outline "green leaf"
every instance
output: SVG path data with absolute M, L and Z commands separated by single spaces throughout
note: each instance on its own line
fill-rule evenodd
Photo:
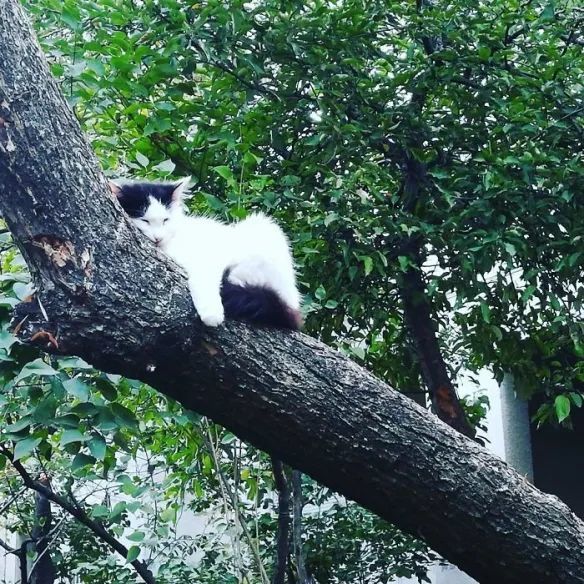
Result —
M 87 445 L 92 455 L 98 460 L 104 460 L 106 453 L 107 449 L 105 440 L 100 436 L 94 436 L 88 441 Z
M 102 505 L 94 505 L 91 509 L 91 516 L 95 518 L 99 518 L 108 517 L 110 513 L 110 510 L 106 507 Z
M 15 461 L 20 459 L 28 455 L 41 443 L 42 439 L 30 436 L 22 440 L 17 442 L 14 451 L 13 457 Z
M 232 172 L 230 168 L 227 166 L 217 166 L 212 169 L 223 178 L 228 181 L 234 181 L 234 177 Z
M 503 334 L 500 328 L 492 324 L 491 329 L 497 341 L 501 341 L 503 338 Z
M 92 366 L 82 359 L 78 357 L 66 357 L 60 358 L 57 362 L 57 366 L 60 370 L 73 369 L 91 370 L 94 368 Z
M 481 46 L 478 50 L 478 54 L 480 58 L 480 59 L 485 61 L 488 60 L 491 55 L 491 50 L 490 48 L 485 46 Z
M 64 381 L 62 385 L 68 393 L 82 402 L 86 402 L 89 398 L 90 393 L 90 389 L 88 385 L 84 383 L 77 378 L 75 378 Z
M 109 521 L 113 523 L 118 523 L 122 519 L 123 515 L 127 510 L 127 502 L 123 501 L 118 501 L 115 505 L 109 515 Z
M 531 285 L 526 288 L 522 294 L 522 298 L 521 296 L 523 302 L 527 302 L 533 295 L 537 288 L 535 285 Z
M 74 6 L 68 6 L 63 8 L 63 12 L 60 16 L 62 21 L 73 30 L 77 30 L 81 26 L 79 10 Z
M 373 267 L 373 262 L 372 258 L 368 256 L 365 256 L 361 258 L 363 262 L 364 266 L 365 276 L 369 275 L 372 271 Z
M 18 341 L 18 339 L 8 331 L 0 331 L 0 349 L 9 350 L 12 346 L 12 345 Z
M 71 469 L 74 473 L 77 470 L 86 466 L 93 465 L 97 460 L 92 456 L 87 455 L 82 453 L 79 453 L 75 455 L 71 464 Z
M 137 162 L 144 168 L 148 166 L 150 162 L 148 158 L 140 152 L 136 152 L 135 157 Z
M 167 522 L 173 522 L 176 520 L 177 514 L 177 510 L 171 506 L 169 506 L 160 513 L 160 517 L 162 521 Z
M 135 415 L 132 411 L 118 403 L 112 403 L 111 410 L 115 417 L 123 424 L 127 426 L 133 427 L 137 427 L 138 423 Z
M 12 433 L 16 433 L 21 431 L 30 426 L 32 422 L 31 417 L 27 415 L 28 416 L 24 416 L 15 422 L 4 427 L 5 430 Z
M 561 422 L 567 418 L 570 415 L 571 403 L 568 397 L 564 395 L 557 395 L 554 401 L 554 406 L 557 417 L 559 422 Z
M 116 399 L 118 394 L 117 389 L 113 383 L 108 379 L 102 377 L 95 380 L 95 386 L 99 391 L 107 400 L 112 401 Z
M 24 302 L 30 296 L 33 289 L 30 283 L 15 282 L 12 288 L 13 292 L 20 301 Z
M 162 162 L 159 163 L 153 167 L 155 171 L 156 170 L 162 173 L 172 173 L 174 170 L 176 166 L 172 160 L 171 159 L 167 159 Z
M 86 442 L 90 438 L 77 429 L 67 429 L 62 434 L 60 442 L 61 446 L 64 446 L 71 443 L 78 442 Z
M 335 212 L 331 212 L 326 215 L 324 221 L 324 225 L 328 227 L 330 224 L 338 220 L 339 218 L 337 213 Z
M 36 422 L 42 424 L 52 424 L 54 420 L 58 405 L 57 401 L 53 395 L 49 395 L 35 406 L 32 412 L 33 417 Z
M 138 546 L 133 545 L 128 549 L 127 558 L 126 558 L 128 563 L 135 561 L 138 557 L 140 553 L 140 547 Z
M 483 320 L 487 323 L 491 323 L 491 312 L 490 308 L 486 302 L 482 301 L 480 301 L 480 308 Z
M 400 266 L 401 272 L 405 272 L 410 265 L 410 261 L 408 257 L 406 256 L 400 255 L 399 254 L 398 259 Z
M 304 140 L 304 144 L 311 146 L 315 146 L 319 144 L 322 140 L 323 136 L 322 134 L 318 134 L 311 136 Z
M 33 361 L 25 365 L 21 370 L 14 380 L 14 383 L 17 383 L 22 380 L 32 376 L 50 376 L 57 375 L 58 372 L 49 365 L 44 362 L 41 358 L 38 358 Z
M 144 540 L 145 534 L 144 532 L 140 531 L 136 531 L 126 537 L 130 541 L 136 542 L 140 542 Z

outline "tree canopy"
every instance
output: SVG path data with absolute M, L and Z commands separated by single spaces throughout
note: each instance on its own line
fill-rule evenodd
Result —
M 464 3 L 328 2 L 163 2 L 39 0 L 27 3 L 51 66 L 103 166 L 112 175 L 167 177 L 193 174 L 197 186 L 190 206 L 234 221 L 257 208 L 275 215 L 291 234 L 306 299 L 308 332 L 345 352 L 394 387 L 412 395 L 435 392 L 461 368 L 490 367 L 497 375 L 512 372 L 523 395 L 541 394 L 545 399 L 538 418 L 568 424 L 570 408 L 582 404 L 584 338 L 581 321 L 582 221 L 582 10 L 572 2 L 497 2 L 471 6 Z M 159 582 L 178 580 L 194 573 L 182 560 L 196 544 L 205 551 L 198 571 L 212 581 L 265 581 L 273 552 L 275 517 L 270 511 L 272 482 L 268 459 L 233 436 L 138 383 L 96 371 L 79 359 L 45 359 L 35 349 L 18 343 L 8 327 L 9 309 L 30 294 L 22 259 L 4 233 L 2 257 L 2 413 L 7 422 L 0 430 L 12 456 L 63 473 L 63 482 L 74 494 L 108 477 L 111 490 L 129 498 L 109 505 L 109 492 L 89 510 L 121 536 L 131 514 L 147 503 L 157 511 L 130 535 L 129 557 L 143 548 L 160 563 Z M 333 504 L 323 518 L 306 517 L 304 537 L 309 567 L 319 582 L 350 581 L 358 574 L 377 582 L 397 574 L 423 574 L 430 552 L 357 507 L 350 506 L 305 478 L 305 496 L 312 502 Z M 197 511 L 221 509 L 237 536 L 219 555 L 213 545 L 179 538 L 172 528 L 188 493 L 196 495 L 191 504 Z M 129 574 L 66 521 L 68 542 L 82 542 L 84 563 L 74 566 L 83 579 L 126 582 Z M 31 533 L 31 503 L 12 517 L 19 531 Z M 363 546 L 346 551 L 336 536 L 344 531 Z M 9 491 L 21 482 L 2 456 Z M 146 458 L 146 472 L 126 470 L 129 460 Z M 475 423 L 483 408 L 480 400 L 465 409 Z M 171 470 L 160 484 L 155 481 L 157 469 Z M 438 357 L 447 376 L 436 376 Z M 412 321 L 425 313 L 427 322 Z

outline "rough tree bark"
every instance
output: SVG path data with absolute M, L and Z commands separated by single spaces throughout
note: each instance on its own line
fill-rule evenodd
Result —
M 55 577 L 55 569 L 49 548 L 51 541 L 47 539 L 50 533 L 52 525 L 52 513 L 50 500 L 46 498 L 43 493 L 35 492 L 35 521 L 31 536 L 34 542 L 33 547 L 37 554 L 37 559 L 30 575 L 30 584 L 53 584 Z M 47 476 L 43 476 L 38 480 L 50 490 L 50 482 Z
M 399 287 L 402 300 L 405 322 L 412 338 L 420 367 L 423 381 L 428 390 L 433 410 L 440 419 L 464 435 L 473 438 L 476 432 L 470 424 L 460 403 L 441 351 L 437 334 L 436 322 L 433 317 L 431 303 L 427 295 L 423 275 L 421 258 L 423 243 L 421 238 L 415 235 L 401 240 L 401 248 L 410 261 L 410 265 L 399 279 L 400 283 Z M 404 171 L 405 175 L 402 188 L 405 201 L 405 211 L 413 213 L 421 196 L 422 186 L 427 171 L 425 165 L 413 159 L 409 154 L 405 152 Z
M 276 550 L 274 566 L 274 571 L 271 580 L 271 584 L 285 584 L 288 570 L 289 556 L 290 528 L 291 521 L 290 514 L 290 484 L 284 464 L 279 460 L 272 457 L 272 466 L 275 485 L 278 496 L 278 516 L 276 540 Z
M 306 567 L 305 557 L 302 539 L 302 515 L 304 504 L 302 489 L 302 473 L 297 470 L 292 470 L 292 494 L 293 500 L 292 504 L 293 510 L 293 551 L 295 560 L 296 576 L 296 580 L 297 584 L 310 584 L 314 581 L 309 576 Z
M 31 270 L 43 310 L 30 310 L 19 331 L 22 338 L 55 352 L 80 355 L 99 368 L 143 380 L 190 408 L 213 418 L 243 438 L 428 542 L 430 546 L 483 583 L 584 583 L 584 525 L 558 498 L 540 492 L 505 464 L 337 352 L 302 334 L 251 328 L 233 321 L 214 331 L 201 326 L 192 307 L 184 276 L 129 226 L 116 202 L 109 197 L 106 184 L 73 116 L 52 79 L 17 0 L 1 0 L 0 11 L 0 209 Z

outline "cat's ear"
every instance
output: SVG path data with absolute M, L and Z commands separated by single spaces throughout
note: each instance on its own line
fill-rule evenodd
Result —
M 120 185 L 115 182 L 111 180 L 108 180 L 108 184 L 111 191 L 114 197 L 119 198 L 122 196 L 122 189 Z
M 191 180 L 191 176 L 188 176 L 181 179 L 175 183 L 175 187 L 172 194 L 172 203 L 180 203 L 188 193 L 189 184 Z

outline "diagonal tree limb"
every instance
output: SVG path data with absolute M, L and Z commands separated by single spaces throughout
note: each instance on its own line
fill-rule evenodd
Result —
M 145 381 L 195 411 L 209 416 L 240 436 L 429 543 L 435 550 L 482 582 L 547 584 L 551 582 L 584 583 L 584 525 L 558 498 L 543 494 L 485 449 L 467 439 L 339 353 L 302 334 L 250 328 L 234 321 L 216 330 L 204 328 L 193 311 L 184 276 L 131 228 L 110 195 L 95 159 L 49 72 L 17 0 L 0 1 L 0 209 L 27 262 L 47 317 L 33 301 L 21 307 L 20 314 L 29 314 L 18 333 L 24 341 L 43 331 L 52 335 L 36 336 L 36 343 L 53 352 L 79 355 L 97 367 Z

